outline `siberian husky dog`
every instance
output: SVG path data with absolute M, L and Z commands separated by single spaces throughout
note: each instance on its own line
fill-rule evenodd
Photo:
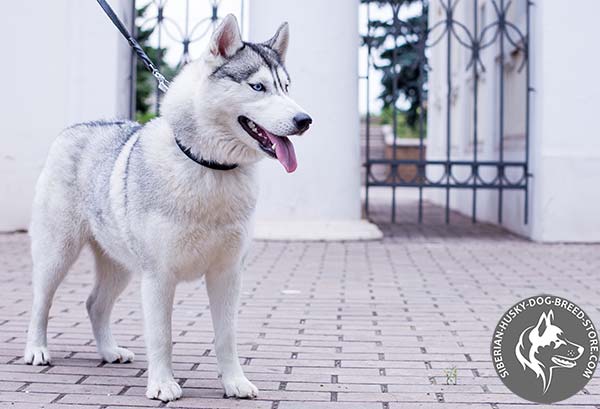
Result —
M 235 16 L 228 15 L 216 30 L 203 57 L 187 65 L 172 83 L 163 100 L 160 117 L 143 126 L 128 121 L 94 122 L 75 125 L 63 131 L 54 143 L 37 184 L 30 229 L 33 264 L 33 304 L 24 359 L 27 364 L 42 365 L 50 363 L 46 336 L 49 311 L 55 291 L 85 244 L 90 244 L 95 257 L 95 283 L 86 304 L 99 354 L 106 362 L 131 362 L 135 355 L 130 351 L 117 345 L 109 326 L 112 307 L 134 273 L 141 273 L 141 290 L 148 363 L 147 397 L 167 401 L 178 399 L 183 393 L 173 374 L 171 324 L 175 288 L 178 282 L 205 278 L 215 334 L 215 347 L 220 377 L 227 397 L 256 398 L 258 390 L 245 376 L 238 360 L 235 336 L 242 260 L 248 248 L 257 193 L 256 164 L 262 157 L 276 158 L 288 172 L 293 172 L 297 165 L 294 149 L 288 137 L 306 132 L 312 120 L 288 95 L 290 79 L 284 65 L 289 35 L 285 22 L 266 43 L 243 43 Z

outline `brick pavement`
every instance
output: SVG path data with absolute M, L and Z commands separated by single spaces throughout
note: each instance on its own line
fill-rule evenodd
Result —
M 548 407 L 533 405 L 508 392 L 494 372 L 488 353 L 493 328 L 503 311 L 520 298 L 543 292 L 561 294 L 582 306 L 596 322 L 600 323 L 599 291 L 600 245 L 544 245 L 528 242 L 492 226 L 476 224 L 453 213 L 451 226 L 442 225 L 440 209 L 427 205 L 425 225 L 414 224 L 414 206 L 400 208 L 400 225 L 381 224 L 387 236 L 383 241 L 346 243 L 256 242 L 247 261 L 239 329 L 239 348 L 246 374 L 261 390 L 259 399 L 252 401 L 224 400 L 216 375 L 216 364 L 207 298 L 202 283 L 180 285 L 177 293 L 174 317 L 174 374 L 184 387 L 184 397 L 165 407 L 182 408 L 313 409 L 333 408 L 376 409 L 520 409 Z M 49 326 L 49 346 L 55 362 L 51 367 L 34 367 L 21 364 L 30 307 L 30 261 L 27 236 L 23 234 L 0 234 L 0 408 L 31 408 L 68 409 L 164 407 L 162 403 L 144 398 L 145 365 L 138 286 L 133 282 L 117 304 L 113 316 L 113 331 L 121 344 L 137 353 L 133 364 L 103 364 L 98 359 L 84 303 L 92 283 L 90 253 L 84 252 L 57 293 Z M 600 378 L 598 373 L 583 392 L 560 404 L 562 408 L 600 408 Z M 446 368 L 457 367 L 458 385 L 447 385 Z M 383 213 L 375 213 L 374 217 L 383 220 Z

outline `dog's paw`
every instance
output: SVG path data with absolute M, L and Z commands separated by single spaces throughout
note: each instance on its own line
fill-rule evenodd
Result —
M 164 402 L 173 401 L 181 397 L 182 395 L 182 390 L 179 384 L 173 379 L 165 381 L 157 382 L 149 381 L 146 393 L 146 397 L 150 399 L 158 399 Z
M 229 378 L 223 377 L 222 382 L 224 389 L 226 397 L 249 398 L 256 398 L 258 395 L 258 390 L 246 377 L 242 375 L 242 376 L 233 377 Z
M 127 349 L 119 347 L 115 347 L 114 349 L 103 350 L 99 351 L 99 353 L 104 361 L 108 363 L 126 363 L 133 362 L 135 356 L 133 352 L 132 352 Z
M 47 347 L 39 346 L 35 347 L 31 346 L 27 346 L 24 355 L 24 363 L 32 365 L 48 365 L 51 363 L 51 359 L 50 354 Z

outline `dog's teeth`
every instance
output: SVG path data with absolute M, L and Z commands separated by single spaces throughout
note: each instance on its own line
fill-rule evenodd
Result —
M 273 144 L 272 147 L 273 150 L 277 149 L 276 148 L 276 144 Z

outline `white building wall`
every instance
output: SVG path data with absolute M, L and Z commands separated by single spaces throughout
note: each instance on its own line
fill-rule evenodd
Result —
M 600 64 L 600 55 L 589 51 L 594 49 L 593 39 L 600 35 L 600 27 L 594 23 L 593 16 L 600 12 L 600 3 L 589 0 L 575 10 L 567 10 L 557 2 L 536 3 L 532 10 L 531 81 L 535 91 L 531 94 L 530 157 L 530 189 L 529 224 L 524 224 L 524 193 L 519 191 L 504 191 L 503 225 L 513 231 L 540 241 L 600 241 L 600 215 L 597 204 L 600 199 L 600 138 L 594 115 L 600 83 L 595 71 Z M 454 41 L 452 52 L 452 159 L 473 159 L 472 93 L 473 77 L 465 71 L 467 52 Z M 499 49 L 493 46 L 483 51 L 482 59 L 486 67 L 479 81 L 479 142 L 478 160 L 498 160 L 499 114 Z M 525 150 L 524 125 L 524 72 L 516 71 L 523 55 L 511 54 L 512 46 L 506 42 L 507 55 L 504 60 L 505 72 L 505 160 L 523 160 Z M 428 159 L 445 158 L 446 112 L 446 46 L 444 41 L 431 51 L 431 67 L 428 124 Z M 477 191 L 477 219 L 496 223 L 498 219 L 498 193 L 494 191 Z M 452 190 L 450 203 L 454 210 L 470 215 L 472 207 L 472 191 Z M 524 1 L 514 2 L 508 18 L 525 31 Z M 473 14 L 472 3 L 465 2 L 458 5 L 455 16 L 458 20 L 470 24 Z M 496 19 L 491 2 L 481 0 L 480 21 L 492 22 Z M 427 197 L 436 203 L 445 204 L 445 191 L 428 191 Z M 430 19 L 433 23 L 441 18 L 435 3 L 431 9 Z
M 333 220 L 360 220 L 360 174 L 357 66 L 359 41 L 358 28 L 358 0 L 307 0 L 301 1 L 251 0 L 249 10 L 249 40 L 257 42 L 264 41 L 271 37 L 282 22 L 288 21 L 290 25 L 290 42 L 286 64 L 292 78 L 291 95 L 313 118 L 313 125 L 305 135 L 294 138 L 299 167 L 294 174 L 286 174 L 279 162 L 266 160 L 261 163 L 261 192 L 258 205 L 257 214 L 259 220 L 281 220 L 304 221 Z
M 73 123 L 100 118 L 128 117 L 130 48 L 104 14 L 96 2 L 75 0 L 49 1 L 32 1 L 10 1 L 3 4 L 3 22 L 0 26 L 0 38 L 3 38 L 3 61 L 0 65 L 0 77 L 2 81 L 2 97 L 0 101 L 0 196 L 0 232 L 28 228 L 34 185 L 44 162 L 49 146 L 61 129 Z M 111 2 L 123 21 L 130 21 L 131 0 Z

